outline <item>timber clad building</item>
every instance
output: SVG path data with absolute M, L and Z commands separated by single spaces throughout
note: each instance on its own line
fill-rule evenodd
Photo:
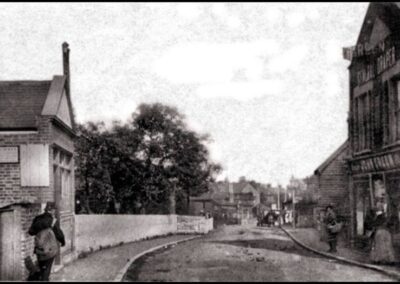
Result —
M 334 206 L 340 215 L 348 217 L 350 216 L 350 205 L 348 201 L 349 200 L 347 163 L 348 153 L 348 141 L 346 141 L 326 160 L 314 171 L 314 181 L 318 189 L 319 196 L 318 201 L 318 210 L 325 210 L 326 206 L 330 205 L 334 205 Z
M 349 187 L 352 212 L 351 217 L 352 234 L 353 240 L 364 234 L 364 220 L 367 212 L 372 206 L 387 213 L 394 233 L 399 233 L 400 203 L 400 48 L 400 3 L 375 2 L 370 4 L 361 29 L 349 68 L 350 78 L 350 111 L 349 116 L 350 174 Z
M 40 213 L 47 201 L 55 202 L 58 208 L 56 214 L 66 238 L 66 246 L 61 248 L 60 254 L 56 257 L 55 266 L 60 265 L 74 257 L 74 161 L 73 157 L 74 149 L 74 120 L 69 89 L 68 44 L 63 44 L 64 76 L 54 76 L 52 80 L 46 81 L 0 81 L 0 239 L 0 280 L 25 280 L 28 274 L 25 264 L 26 257 L 36 258 L 33 254 L 34 238 L 27 233 L 33 218 Z

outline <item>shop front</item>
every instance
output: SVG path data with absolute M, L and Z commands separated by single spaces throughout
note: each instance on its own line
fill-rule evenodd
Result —
M 400 175 L 400 150 L 389 152 L 375 156 L 371 156 L 351 161 L 352 177 L 353 221 L 353 241 L 356 242 L 367 238 L 369 229 L 372 224 L 370 220 L 371 216 L 369 214 L 378 214 L 383 213 L 387 216 L 388 226 L 392 233 L 396 235 L 400 233 Z M 370 212 L 373 208 L 374 213 Z

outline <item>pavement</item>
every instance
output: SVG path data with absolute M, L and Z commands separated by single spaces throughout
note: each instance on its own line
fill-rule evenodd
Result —
M 165 246 L 172 245 L 195 238 L 200 237 L 199 235 L 170 235 L 172 236 L 158 237 L 153 239 L 137 241 L 114 247 L 94 252 L 83 258 L 80 258 L 70 263 L 51 275 L 51 281 L 69 281 L 67 282 L 78 281 L 82 282 L 89 281 L 120 281 L 123 275 L 134 260 L 140 256 L 146 253 Z
M 327 243 L 321 240 L 319 232 L 313 228 L 300 228 L 292 229 L 294 228 L 281 227 L 283 231 L 299 245 L 317 254 L 349 264 L 381 272 L 395 278 L 399 281 L 400 279 L 400 265 L 373 265 L 369 260 L 369 253 L 347 247 L 345 243 L 341 241 L 338 242 L 337 247 L 337 253 L 327 253 L 329 247 Z

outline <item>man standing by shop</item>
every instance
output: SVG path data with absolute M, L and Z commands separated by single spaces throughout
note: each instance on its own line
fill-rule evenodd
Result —
M 51 268 L 59 249 L 59 242 L 63 247 L 65 244 L 65 238 L 63 233 L 60 227 L 59 221 L 54 217 L 56 209 L 55 204 L 51 202 L 47 202 L 44 213 L 39 215 L 35 217 L 30 228 L 28 232 L 30 235 L 35 236 L 35 247 L 34 252 L 37 256 L 40 272 L 40 281 L 49 281 L 49 277 L 51 272 Z

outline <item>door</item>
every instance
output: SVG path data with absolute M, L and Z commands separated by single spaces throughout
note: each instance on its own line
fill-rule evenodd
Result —
M 61 224 L 60 216 L 61 198 L 61 176 L 59 167 L 53 165 L 54 188 L 55 198 L 56 207 L 57 209 L 56 213 L 56 217 Z M 61 262 L 60 249 L 59 252 L 56 257 L 55 260 L 55 264 L 60 266 Z
M 15 258 L 16 254 L 16 245 L 15 240 L 19 239 L 15 235 L 15 227 L 14 212 L 10 210 L 11 211 L 0 211 L 0 274 L 0 280 L 16 280 L 16 262 Z

